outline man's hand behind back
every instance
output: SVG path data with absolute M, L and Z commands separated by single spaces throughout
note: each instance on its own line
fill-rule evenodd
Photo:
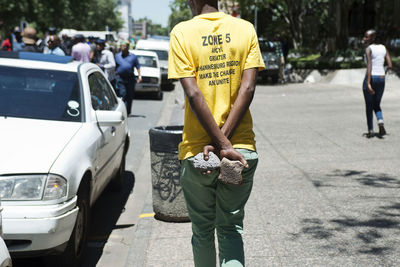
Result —
M 225 148 L 225 147 L 218 149 L 215 146 L 211 145 L 205 145 L 203 149 L 204 159 L 207 160 L 209 159 L 209 152 L 211 151 L 215 153 L 222 160 L 224 157 L 230 160 L 237 160 L 241 162 L 244 166 L 245 168 L 249 167 L 247 162 L 242 154 L 234 149 L 232 146 L 228 147 Z

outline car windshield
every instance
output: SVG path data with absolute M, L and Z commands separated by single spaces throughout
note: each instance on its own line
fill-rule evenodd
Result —
M 157 50 L 149 49 L 147 50 L 152 51 L 156 53 L 158 57 L 159 60 L 163 60 L 167 61 L 168 59 L 168 51 L 162 50 Z
M 82 115 L 81 97 L 77 74 L 71 72 L 47 70 L 30 69 L 2 66 L 0 66 L 0 116 L 64 121 L 82 121 Z
M 156 57 L 152 56 L 137 55 L 139 64 L 142 66 L 140 67 L 150 67 L 157 68 L 157 61 Z

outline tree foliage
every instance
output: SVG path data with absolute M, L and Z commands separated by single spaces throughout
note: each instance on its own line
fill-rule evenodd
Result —
M 349 44 L 349 37 L 360 39 L 363 33 L 370 28 L 374 28 L 384 33 L 385 40 L 399 36 L 400 30 L 400 0 L 238 0 L 240 7 L 240 14 L 242 18 L 254 22 L 254 11 L 256 6 L 258 11 L 257 15 L 258 19 L 257 27 L 259 35 L 264 36 L 271 39 L 278 35 L 287 37 L 291 42 L 295 48 L 306 47 L 328 51 L 343 50 L 347 48 Z
M 106 25 L 113 30 L 119 30 L 123 23 L 118 12 L 115 11 L 116 7 L 116 1 L 112 0 L 59 0 L 55 1 L 51 0 L 0 0 L 0 23 L 4 31 L 11 29 L 22 21 L 26 21 L 35 25 L 38 31 L 45 32 L 51 26 L 55 27 L 59 29 L 64 28 L 71 28 L 79 30 L 105 30 Z
M 171 12 L 170 16 L 169 17 L 169 28 L 171 31 L 173 27 L 180 22 L 188 20 L 192 17 L 192 13 L 185 0 L 176 0 L 170 4 Z

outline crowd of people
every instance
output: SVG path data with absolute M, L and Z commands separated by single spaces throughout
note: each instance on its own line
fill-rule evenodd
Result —
M 82 62 L 91 62 L 97 65 L 103 70 L 106 77 L 114 88 L 118 96 L 122 97 L 127 107 L 128 116 L 131 112 L 131 105 L 134 95 L 135 84 L 142 81 L 140 70 L 140 65 L 136 56 L 129 52 L 130 42 L 121 41 L 119 50 L 112 46 L 109 46 L 106 40 L 92 37 L 85 38 L 83 34 L 77 34 L 72 37 L 62 34 L 60 38 L 55 29 L 51 26 L 43 39 L 37 38 L 37 31 L 32 27 L 25 27 L 22 32 L 19 27 L 15 27 L 11 33 L 6 33 L 5 37 L 1 44 L 0 50 L 5 51 L 20 51 L 33 52 L 63 56 L 71 56 L 74 60 Z M 138 73 L 138 78 L 134 74 L 134 67 Z

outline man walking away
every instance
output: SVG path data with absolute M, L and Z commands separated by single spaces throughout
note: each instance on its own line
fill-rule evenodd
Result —
M 105 75 L 115 89 L 116 83 L 116 77 L 115 70 L 116 64 L 115 62 L 113 53 L 110 51 L 105 49 L 105 40 L 99 38 L 96 42 L 96 50 L 98 51 L 99 57 L 97 65 L 104 71 Z
M 85 37 L 81 34 L 76 34 L 75 37 L 76 44 L 72 46 L 72 50 L 71 55 L 74 59 L 74 60 L 82 62 L 90 62 L 90 54 L 91 50 L 90 46 L 86 43 L 85 42 Z
M 245 266 L 242 234 L 243 230 L 244 208 L 251 192 L 254 174 L 258 160 L 252 126 L 252 119 L 249 109 L 255 90 L 257 71 L 265 68 L 253 24 L 218 11 L 218 0 L 189 0 L 188 3 L 195 17 L 191 20 L 180 23 L 171 32 L 169 56 L 169 79 L 180 79 L 185 93 L 185 117 L 182 141 L 179 146 L 178 158 L 182 161 L 181 184 L 192 225 L 192 245 L 195 267 L 216 267 L 216 255 L 214 237 L 215 228 L 217 232 L 220 266 Z M 230 185 L 218 180 L 219 170 L 202 172 L 194 167 L 194 156 L 203 151 L 204 160 L 208 161 L 211 150 L 221 158 L 240 161 L 244 166 L 241 185 Z
M 131 112 L 132 101 L 134 97 L 134 93 L 136 82 L 140 83 L 142 80 L 140 69 L 140 65 L 136 56 L 129 52 L 129 42 L 121 42 L 121 51 L 115 55 L 115 61 L 117 66 L 116 71 L 117 77 L 117 92 L 118 96 L 122 97 L 126 105 L 128 116 Z M 133 68 L 136 68 L 138 73 L 138 80 L 136 81 Z

